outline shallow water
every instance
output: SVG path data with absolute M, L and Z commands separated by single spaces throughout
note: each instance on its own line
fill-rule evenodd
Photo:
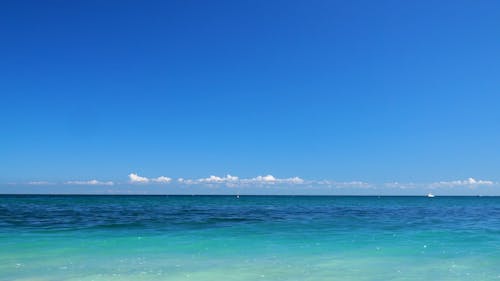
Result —
M 0 196 L 0 280 L 243 280 L 500 280 L 500 197 L 354 197 L 242 196 L 238 199 L 233 196 Z

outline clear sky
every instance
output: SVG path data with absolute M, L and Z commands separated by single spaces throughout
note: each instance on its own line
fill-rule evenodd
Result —
M 244 193 L 421 193 L 431 189 L 438 193 L 500 193 L 500 1 L 116 1 L 1 1 L 0 9 L 0 192 L 75 192 L 230 193 L 235 184 Z

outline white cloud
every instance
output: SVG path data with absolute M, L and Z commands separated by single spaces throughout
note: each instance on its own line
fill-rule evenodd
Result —
M 93 179 L 95 180 L 81 181 L 69 181 L 65 182 L 65 184 L 72 185 L 101 185 L 110 186 L 114 185 L 114 182 L 110 181 L 100 181 Z
M 272 175 L 268 174 L 269 175 L 262 176 L 258 176 L 253 178 L 247 179 L 242 179 L 241 182 L 247 184 L 258 184 L 262 185 L 283 184 L 302 184 L 306 181 L 301 178 L 297 177 L 285 178 L 277 178 Z
M 131 173 L 128 175 L 130 182 L 131 183 L 135 183 L 144 184 L 152 182 L 155 183 L 159 183 L 163 184 L 170 183 L 172 180 L 172 178 L 164 176 L 160 176 L 156 178 L 149 178 L 141 176 L 135 173 Z
M 286 182 L 296 184 L 303 184 L 305 181 L 301 178 L 297 177 L 293 177 L 291 178 L 285 179 Z
M 163 176 L 158 177 L 151 180 L 154 182 L 159 183 L 169 183 L 173 180 L 171 178 Z
M 134 184 L 168 184 L 174 182 L 180 185 L 197 185 L 209 187 L 221 187 L 219 186 L 248 188 L 257 187 L 282 187 L 298 186 L 302 188 L 317 188 L 360 189 L 386 190 L 390 189 L 425 190 L 453 188 L 460 190 L 467 188 L 473 189 L 482 186 L 500 186 L 500 182 L 470 178 L 462 180 L 440 181 L 428 183 L 422 182 L 406 182 L 370 183 L 359 181 L 352 181 L 340 182 L 329 180 L 305 180 L 299 177 L 280 178 L 269 174 L 246 178 L 241 178 L 228 174 L 224 176 L 211 175 L 205 178 L 198 178 L 190 179 L 180 178 L 174 179 L 169 177 L 163 176 L 152 178 L 141 176 L 136 173 L 131 173 L 128 176 L 129 180 L 128 182 Z M 8 183 L 8 185 L 20 184 L 37 185 L 56 185 L 60 184 L 73 185 L 106 186 L 120 185 L 126 182 L 101 181 L 94 179 L 85 181 L 75 180 L 63 182 L 33 181 L 21 183 Z
M 206 178 L 194 179 L 188 179 L 180 178 L 176 181 L 181 184 L 191 185 L 200 184 L 205 184 L 211 186 L 218 184 L 223 184 L 229 187 L 233 187 L 237 186 L 240 182 L 240 179 L 237 177 L 229 174 L 224 177 L 221 177 L 212 175 Z
M 256 185 L 261 186 L 265 185 L 282 184 L 303 184 L 306 182 L 301 178 L 297 177 L 287 178 L 277 178 L 271 175 L 259 176 L 252 178 L 240 178 L 229 174 L 223 177 L 212 175 L 206 178 L 193 179 L 189 179 L 181 178 L 177 179 L 178 183 L 190 185 L 199 184 L 215 185 L 216 184 L 223 184 L 230 187 L 240 186 Z
M 229 174 L 224 177 L 220 177 L 212 175 L 207 178 L 198 179 L 199 182 L 204 183 L 219 183 L 232 182 L 236 182 L 240 179 L 237 177 Z
M 50 182 L 46 181 L 31 181 L 27 183 L 30 185 L 47 185 L 51 184 Z
M 187 180 L 183 178 L 179 178 L 176 180 L 180 183 L 186 183 L 187 181 Z
M 422 187 L 422 184 L 410 183 L 409 183 L 391 182 L 389 183 L 385 183 L 384 186 L 390 188 L 408 189 L 416 188 L 421 187 Z
M 182 178 L 179 178 L 178 177 L 177 182 L 181 184 L 185 184 L 189 185 L 196 184 L 200 183 L 199 180 L 189 179 Z
M 325 184 L 331 187 L 340 188 L 372 188 L 375 186 L 371 184 L 366 182 L 360 181 L 337 182 L 335 181 L 322 181 L 318 183 L 320 183 Z
M 441 181 L 430 183 L 402 183 L 398 182 L 386 183 L 384 185 L 385 187 L 394 188 L 405 189 L 424 188 L 429 188 L 433 189 L 442 188 L 466 187 L 488 186 L 498 184 L 494 182 L 487 180 L 477 180 L 473 178 L 469 178 L 465 180 Z
M 442 181 L 433 183 L 428 186 L 432 188 L 448 187 L 452 187 L 467 186 L 472 187 L 484 185 L 493 185 L 494 183 L 493 181 L 485 180 L 477 180 L 473 178 L 469 178 L 465 180 L 446 181 Z
M 131 183 L 147 183 L 151 180 L 146 177 L 139 176 L 138 174 L 134 173 L 130 173 L 128 176 Z
M 277 180 L 274 176 L 269 174 L 270 175 L 262 176 L 258 176 L 250 180 L 257 182 L 268 182 L 266 183 L 272 182 L 276 182 Z

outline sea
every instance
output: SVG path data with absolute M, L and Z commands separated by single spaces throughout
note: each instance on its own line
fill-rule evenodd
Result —
M 360 280 L 500 280 L 500 197 L 456 197 L 324 196 L 96 196 L 0 195 L 0 280 L 44 281 L 72 280 L 100 281 L 127 280 L 195 280 L 199 281 L 236 280 L 281 280 L 285 281 Z

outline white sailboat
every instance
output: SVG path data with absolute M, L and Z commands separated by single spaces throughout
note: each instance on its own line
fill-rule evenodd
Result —
M 428 193 L 427 196 L 428 198 L 432 198 L 436 196 L 435 195 L 431 193 Z

